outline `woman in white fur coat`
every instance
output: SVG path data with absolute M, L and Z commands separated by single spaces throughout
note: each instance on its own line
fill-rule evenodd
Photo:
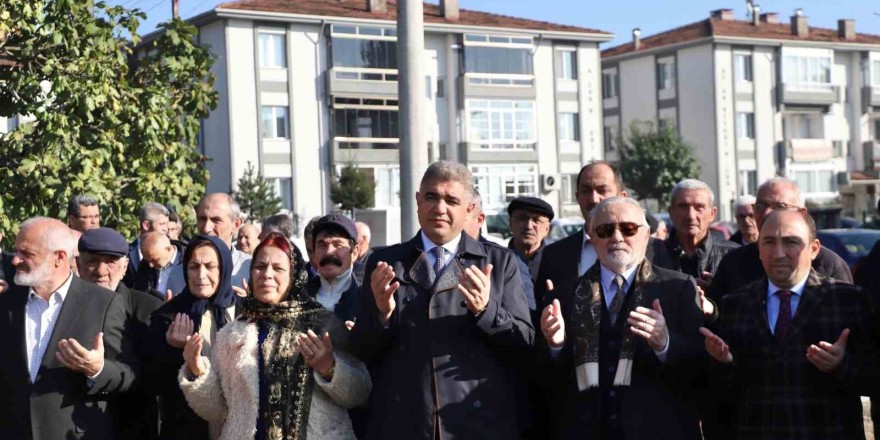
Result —
M 271 233 L 256 248 L 251 266 L 249 296 L 244 302 L 242 316 L 219 332 L 209 358 L 201 355 L 202 338 L 196 333 L 189 337 L 184 352 L 185 363 L 179 374 L 180 386 L 192 410 L 219 430 L 221 440 L 338 440 L 355 439 L 347 409 L 364 404 L 371 391 L 370 376 L 363 364 L 344 350 L 348 341 L 348 330 L 335 316 L 306 294 L 307 271 L 299 250 L 280 234 Z

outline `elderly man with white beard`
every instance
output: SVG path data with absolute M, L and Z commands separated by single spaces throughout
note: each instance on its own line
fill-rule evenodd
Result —
M 560 417 L 555 422 L 559 439 L 581 439 L 585 433 L 595 433 L 598 438 L 700 439 L 698 420 L 692 401 L 689 380 L 702 359 L 699 329 L 702 322 L 701 310 L 697 307 L 694 282 L 690 276 L 656 267 L 644 258 L 650 235 L 644 212 L 635 200 L 624 197 L 609 197 L 598 204 L 590 213 L 589 235 L 599 260 L 573 283 L 561 285 L 549 293 L 554 299 L 543 311 L 540 324 L 546 346 L 542 350 L 548 356 L 547 381 L 555 380 L 553 400 L 561 404 L 552 412 Z
M 15 287 L 0 296 L 0 349 L 3 356 L 0 366 L 0 428 L 5 438 L 30 439 L 91 438 L 115 438 L 112 404 L 116 394 L 126 391 L 133 383 L 138 370 L 132 364 L 130 345 L 123 342 L 125 313 L 124 299 L 111 291 L 82 280 L 71 273 L 70 262 L 77 244 L 67 226 L 58 220 L 41 217 L 35 217 L 23 223 L 15 241 L 15 252 L 12 262 L 15 267 Z

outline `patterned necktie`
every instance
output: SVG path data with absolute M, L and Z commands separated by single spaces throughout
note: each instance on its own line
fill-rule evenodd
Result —
M 779 290 L 775 293 L 779 298 L 780 302 L 777 320 L 776 321 L 774 333 L 777 339 L 780 343 L 784 341 L 791 325 L 792 317 L 790 296 L 791 298 L 791 292 L 787 290 Z
M 435 246 L 431 251 L 435 258 L 435 261 L 433 266 L 434 270 L 435 280 L 439 278 L 442 271 L 445 265 L 445 249 L 440 246 Z
M 613 280 L 613 282 L 617 289 L 614 297 L 609 307 L 609 313 L 612 325 L 616 323 L 617 316 L 623 304 L 626 293 L 624 286 L 625 278 L 621 275 L 616 275 Z

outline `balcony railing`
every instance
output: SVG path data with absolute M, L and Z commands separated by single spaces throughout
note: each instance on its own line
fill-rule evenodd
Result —
M 778 101 L 783 107 L 786 105 L 799 105 L 829 107 L 831 105 L 840 101 L 840 87 L 829 83 L 787 83 L 783 82 L 778 85 Z
M 864 112 L 869 113 L 876 112 L 880 112 L 880 85 L 876 85 L 874 86 L 866 86 L 862 88 L 863 96 L 862 96 L 864 108 Z

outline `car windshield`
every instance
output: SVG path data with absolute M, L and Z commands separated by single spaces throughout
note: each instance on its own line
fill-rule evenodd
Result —
M 880 231 L 863 231 L 859 232 L 839 234 L 835 234 L 849 253 L 857 257 L 865 256 L 870 252 L 874 245 L 880 238 Z

